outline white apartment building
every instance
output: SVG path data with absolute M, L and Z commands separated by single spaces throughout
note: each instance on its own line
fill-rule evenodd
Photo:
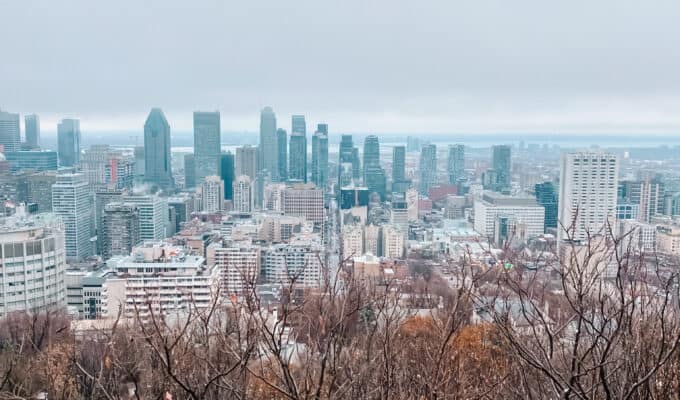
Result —
M 292 281 L 296 286 L 313 287 L 318 287 L 321 283 L 323 248 L 317 241 L 295 238 L 290 243 L 286 244 L 276 244 L 271 246 L 264 251 L 263 258 L 263 272 L 268 283 L 276 283 L 284 285 L 290 285 Z
M 474 229 L 483 236 L 489 238 L 494 238 L 495 224 L 498 216 L 509 216 L 519 223 L 525 224 L 527 237 L 529 238 L 541 235 L 544 231 L 544 227 L 545 211 L 544 207 L 537 204 L 535 198 L 526 196 L 510 196 L 490 191 L 484 191 L 481 197 L 474 200 Z
M 322 224 L 324 220 L 324 201 L 323 190 L 315 188 L 313 184 L 298 184 L 291 187 L 286 188 L 283 193 L 283 210 L 286 215 L 300 216 L 304 217 L 309 221 L 315 224 Z
M 134 195 L 130 196 L 124 196 L 121 201 L 133 204 L 138 207 L 139 228 L 139 241 L 154 240 L 159 240 L 166 237 L 166 226 L 169 222 L 168 217 L 168 208 L 167 199 L 154 195 Z
M 355 257 L 363 255 L 363 234 L 362 225 L 356 224 L 347 225 L 343 225 L 341 233 L 342 239 L 342 252 L 344 258 Z
M 619 235 L 622 239 L 621 246 L 624 252 L 630 245 L 631 250 L 638 251 L 643 251 L 649 253 L 654 252 L 656 247 L 657 235 L 657 229 L 656 225 L 641 222 L 633 220 L 623 220 L 618 221 L 619 231 Z
M 418 221 L 418 206 L 419 194 L 417 190 L 412 188 L 405 192 L 405 199 L 407 206 L 407 211 L 408 221 Z
M 218 176 L 206 176 L 201 184 L 201 197 L 202 211 L 207 212 L 218 212 L 224 209 L 224 181 Z
M 137 314 L 144 319 L 153 314 L 170 314 L 190 310 L 204 310 L 210 307 L 216 299 L 219 287 L 219 272 L 217 268 L 204 266 L 204 257 L 187 254 L 185 249 L 162 241 L 148 242 L 134 248 L 130 256 L 112 258 L 107 265 L 116 273 L 116 277 L 108 278 L 104 284 L 102 297 L 106 305 L 105 317 L 116 318 L 120 309 L 126 318 L 133 318 Z
M 215 266 L 219 269 L 221 278 L 221 292 L 222 296 L 243 296 L 253 289 L 256 284 L 260 274 L 261 262 L 261 248 L 247 241 L 237 242 L 231 241 L 222 243 L 214 243 L 209 246 L 208 250 L 215 262 Z
M 680 255 L 680 227 L 676 226 L 668 226 L 664 225 L 657 228 L 656 241 L 656 250 L 660 253 L 677 256 Z
M 31 311 L 54 307 L 62 307 L 66 305 L 66 293 L 65 278 L 66 260 L 63 227 L 60 219 L 50 215 L 41 214 L 38 218 L 11 217 L 0 220 L 0 288 L 0 318 L 15 311 Z
M 399 259 L 403 257 L 404 253 L 404 234 L 398 226 L 390 225 L 382 225 L 382 255 L 384 258 L 395 259 Z
M 65 173 L 57 175 L 56 182 L 52 187 L 52 211 L 63 220 L 66 254 L 68 260 L 81 260 L 94 254 L 93 244 L 90 240 L 93 235 L 92 231 L 94 214 L 89 189 L 89 185 L 83 173 Z
M 602 231 L 608 222 L 613 223 L 616 215 L 618 176 L 618 160 L 616 154 L 605 152 L 577 152 L 563 154 L 561 160 L 559 198 L 558 227 L 558 240 L 585 240 L 589 234 L 594 235 Z
M 272 211 L 276 211 L 283 212 L 283 193 L 286 188 L 286 184 L 277 183 L 273 183 L 265 186 L 264 191 L 264 202 L 263 206 L 264 210 Z
M 364 226 L 364 252 L 379 256 L 380 254 L 379 250 L 380 250 L 379 242 L 380 236 L 380 227 L 372 224 Z
M 254 194 L 253 185 L 250 177 L 246 175 L 240 175 L 233 181 L 233 211 L 248 213 L 253 211 L 254 207 Z

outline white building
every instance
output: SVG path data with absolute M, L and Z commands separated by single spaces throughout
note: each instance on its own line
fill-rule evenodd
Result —
M 250 177 L 246 175 L 240 175 L 233 181 L 233 210 L 237 212 L 243 212 L 247 213 L 253 211 L 254 205 L 254 192 L 252 182 Z
M 382 225 L 382 253 L 383 257 L 393 259 L 398 259 L 403 257 L 404 249 L 404 235 L 399 227 L 391 225 Z
M 602 231 L 608 222 L 613 223 L 616 213 L 618 178 L 618 162 L 616 154 L 604 152 L 577 152 L 563 154 L 561 159 L 558 220 L 558 239 L 585 240 L 589 234 L 594 235 Z
M 656 225 L 641 222 L 633 220 L 623 220 L 618 221 L 619 231 L 619 235 L 622 239 L 621 243 L 623 252 L 627 250 L 629 245 L 631 250 L 640 252 L 643 251 L 649 253 L 651 253 L 655 251 L 657 239 L 657 229 Z
M 343 225 L 341 233 L 343 246 L 342 248 L 344 258 L 360 256 L 363 255 L 363 233 L 362 226 L 358 224 Z
M 169 222 L 169 217 L 167 199 L 154 195 L 134 195 L 132 196 L 124 196 L 122 201 L 126 203 L 134 204 L 138 207 L 139 229 L 139 241 L 152 240 L 159 240 L 166 237 L 166 226 Z
M 504 195 L 497 192 L 484 191 L 481 198 L 475 199 L 474 204 L 474 229 L 482 235 L 488 238 L 494 238 L 495 224 L 498 216 L 510 216 L 516 221 L 526 225 L 526 233 L 528 238 L 534 237 L 543 234 L 544 226 L 545 211 L 544 207 L 537 204 L 535 198 L 531 197 L 513 196 Z
M 224 209 L 224 181 L 218 176 L 206 176 L 201 185 L 201 191 L 202 211 L 209 212 L 217 212 Z
M 316 241 L 295 238 L 289 244 L 276 244 L 271 246 L 264 251 L 262 268 L 266 279 L 268 283 L 276 283 L 284 285 L 290 285 L 292 281 L 296 286 L 313 287 L 318 287 L 321 282 L 323 247 Z
M 52 187 L 52 209 L 55 214 L 62 218 L 65 229 L 64 233 L 66 250 L 66 257 L 71 260 L 81 260 L 94 254 L 91 240 L 93 224 L 93 210 L 88 183 L 83 173 L 65 173 L 57 175 L 56 182 Z
M 656 250 L 660 253 L 671 255 L 680 255 L 680 227 L 676 226 L 668 226 L 664 225 L 658 227 L 656 237 Z
M 147 242 L 134 248 L 130 256 L 112 258 L 108 263 L 109 267 L 115 271 L 116 277 L 108 278 L 104 284 L 102 296 L 106 304 L 106 311 L 103 315 L 112 318 L 116 318 L 120 309 L 126 318 L 131 318 L 138 314 L 145 319 L 152 312 L 156 314 L 169 314 L 189 310 L 204 310 L 210 307 L 216 299 L 219 287 L 219 272 L 217 268 L 205 266 L 203 257 L 188 254 L 184 248 L 173 246 L 163 241 Z
M 378 256 L 380 255 L 380 248 L 379 243 L 380 235 L 380 227 L 375 225 L 370 224 L 363 227 L 364 231 L 364 252 L 372 254 Z
M 407 204 L 407 211 L 408 221 L 418 221 L 418 205 L 419 195 L 417 189 L 411 188 L 405 192 L 405 200 Z
M 271 211 L 283 211 L 283 193 L 286 188 L 286 184 L 277 183 L 273 183 L 265 186 L 264 191 L 264 200 L 263 209 Z
M 247 294 L 256 284 L 260 274 L 261 262 L 261 251 L 260 247 L 246 241 L 240 242 L 233 242 L 217 243 L 212 244 L 207 248 L 210 255 L 215 261 L 215 266 L 219 269 L 221 277 L 221 292 L 222 296 L 242 296 Z
M 107 305 L 103 295 L 106 280 L 115 277 L 114 271 L 107 269 L 93 271 L 73 270 L 67 270 L 65 276 L 67 296 L 67 305 L 70 313 L 80 319 L 99 319 L 104 317 L 107 313 Z
M 291 187 L 286 188 L 283 193 L 283 210 L 286 215 L 301 216 L 306 218 L 306 220 L 316 224 L 322 224 L 324 220 L 324 201 L 323 190 L 315 188 L 313 184 L 298 184 Z
M 65 278 L 66 260 L 63 227 L 59 218 L 49 219 L 52 215 L 42 214 L 33 218 L 13 217 L 0 220 L 0 263 L 2 274 L 0 274 L 0 318 L 14 311 L 29 311 L 53 307 L 62 307 L 66 305 L 66 293 Z

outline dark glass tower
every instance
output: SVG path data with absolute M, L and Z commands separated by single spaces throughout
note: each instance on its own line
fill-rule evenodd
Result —
M 558 218 L 558 198 L 554 184 L 551 182 L 543 182 L 535 185 L 534 189 L 537 203 L 545 208 L 544 229 L 553 228 L 557 228 Z
M 234 156 L 231 152 L 221 153 L 220 168 L 220 176 L 224 183 L 224 200 L 233 200 L 233 182 L 235 177 L 234 168 Z
M 307 164 L 306 137 L 303 133 L 297 132 L 293 132 L 290 137 L 289 156 L 289 179 L 301 181 L 306 183 L 307 179 Z
M 58 153 L 59 165 L 62 167 L 72 167 L 80 163 L 80 142 L 81 138 L 80 127 L 80 121 L 76 119 L 63 119 L 58 125 L 57 129 L 58 137 Z
M 510 190 L 511 157 L 511 147 L 508 145 L 495 145 L 492 149 L 492 167 L 496 175 L 495 186 L 494 190 L 501 192 L 505 192 Z
M 328 175 L 328 136 L 327 131 L 328 129 L 326 124 L 319 124 L 319 127 L 325 130 L 317 130 L 312 137 L 312 182 L 318 187 L 322 188 L 327 185 Z
M 194 139 L 195 182 L 201 183 L 206 176 L 210 176 L 217 175 L 220 167 L 221 140 L 220 135 L 220 112 L 194 112 L 193 117 Z
M 174 185 L 171 168 L 171 146 L 170 127 L 162 110 L 154 107 L 151 111 L 144 125 L 145 176 L 145 181 L 155 185 L 162 189 L 172 189 Z
M 282 182 L 287 181 L 288 177 L 288 149 L 287 132 L 283 129 L 277 129 L 277 135 L 278 157 L 278 180 Z
M 448 151 L 447 170 L 449 178 L 449 183 L 454 184 L 459 182 L 464 176 L 464 146 L 459 144 L 454 145 L 450 145 Z

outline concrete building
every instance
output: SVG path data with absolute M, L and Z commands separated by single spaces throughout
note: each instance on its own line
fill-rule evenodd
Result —
M 343 226 L 341 231 L 342 243 L 342 253 L 344 258 L 359 256 L 364 254 L 363 243 L 363 234 L 362 225 L 358 224 L 348 224 Z
M 81 260 L 94 254 L 94 249 L 90 240 L 93 235 L 92 229 L 94 225 L 93 220 L 94 216 L 88 183 L 82 173 L 66 173 L 57 175 L 56 182 L 52 187 L 52 211 L 63 220 L 64 226 L 65 246 L 67 259 L 75 261 Z
M 211 244 L 208 248 L 208 252 L 214 260 L 215 266 L 219 269 L 221 278 L 221 292 L 222 296 L 243 296 L 248 294 L 255 286 L 260 275 L 261 263 L 261 251 L 260 247 L 247 242 L 226 242 L 221 244 L 217 243 Z
M 3 152 L 6 153 L 21 151 L 20 121 L 18 113 L 11 113 L 0 110 L 0 147 L 3 147 Z
M 616 154 L 604 152 L 577 152 L 563 154 L 561 158 L 559 195 L 559 207 L 558 222 L 563 227 L 558 229 L 558 240 L 564 240 L 569 239 L 579 241 L 586 239 L 590 235 L 594 235 L 602 231 L 608 223 L 613 224 L 615 216 L 617 203 L 618 161 Z
M 324 201 L 323 190 L 315 188 L 313 185 L 298 184 L 291 187 L 286 188 L 283 193 L 283 210 L 286 215 L 299 216 L 305 217 L 307 221 L 317 224 L 323 224 L 324 220 Z
M 264 194 L 263 209 L 269 211 L 276 211 L 283 212 L 283 194 L 287 187 L 285 184 L 277 183 L 273 183 L 265 186 L 264 190 Z
M 134 166 L 135 162 L 133 157 L 126 155 L 121 151 L 112 149 L 109 145 L 103 144 L 93 145 L 81 155 L 81 168 L 90 186 L 94 190 L 102 190 L 106 189 L 119 190 L 132 189 L 134 181 Z
M 139 209 L 137 205 L 117 202 L 107 203 L 104 209 L 102 220 L 101 238 L 102 244 L 101 255 L 104 261 L 114 256 L 126 256 L 130 254 L 133 247 L 137 245 L 140 241 L 140 228 Z
M 36 204 L 38 207 L 38 212 L 48 212 L 52 211 L 52 187 L 56 182 L 56 172 L 50 172 L 39 172 L 31 174 L 26 177 L 27 181 L 28 198 L 28 202 Z
M 404 251 L 405 236 L 400 227 L 393 225 L 382 225 L 382 256 L 389 259 L 399 259 L 403 257 Z
M 207 212 L 218 212 L 224 210 L 224 183 L 219 176 L 206 176 L 203 180 L 201 186 L 201 195 L 202 211 Z
M 23 151 L 9 152 L 5 153 L 5 158 L 9 163 L 11 172 L 18 172 L 27 170 L 36 171 L 56 171 L 58 168 L 58 157 L 57 152 L 45 150 L 32 150 L 30 151 Z
M 485 237 L 490 238 L 494 237 L 495 226 L 498 216 L 511 216 L 517 221 L 527 225 L 527 233 L 528 237 L 534 237 L 543 234 L 544 228 L 545 209 L 541 206 L 537 204 L 535 198 L 527 196 L 510 196 L 491 191 L 485 191 L 480 199 L 475 199 L 474 204 L 474 229 Z
M 166 237 L 166 226 L 169 220 L 169 216 L 167 199 L 154 195 L 130 195 L 121 197 L 123 202 L 133 204 L 138 207 L 139 215 L 139 241 L 157 241 Z
M 58 218 L 47 214 L 27 218 L 22 215 L 0 219 L 0 263 L 3 273 L 0 286 L 0 318 L 14 312 L 37 311 L 43 309 L 64 307 L 66 303 L 66 291 L 65 280 L 66 258 L 63 226 Z
M 372 224 L 363 227 L 363 248 L 365 253 L 369 253 L 378 256 L 382 255 L 382 248 L 380 238 L 380 227 Z
M 290 285 L 306 287 L 319 287 L 322 280 L 322 266 L 323 248 L 320 243 L 311 240 L 299 239 L 293 239 L 290 243 L 273 245 L 264 250 L 262 267 L 265 278 L 268 283 L 274 283 L 284 285 L 285 288 Z
M 252 181 L 256 178 L 258 170 L 258 148 L 247 145 L 236 149 L 235 160 L 235 176 L 247 175 Z
M 254 189 L 250 178 L 246 175 L 241 175 L 236 177 L 233 184 L 233 211 L 242 212 L 252 212 L 254 208 Z

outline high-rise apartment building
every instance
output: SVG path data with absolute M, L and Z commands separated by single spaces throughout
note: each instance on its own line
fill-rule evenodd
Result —
M 316 224 L 322 224 L 324 219 L 324 202 L 323 189 L 316 188 L 312 185 L 298 184 L 291 187 L 286 188 L 283 193 L 283 206 L 285 215 L 299 216 L 303 216 L 309 221 Z
M 25 116 L 25 127 L 26 145 L 31 149 L 35 149 L 39 148 L 40 144 L 40 125 L 39 116 L 35 114 L 29 114 Z
M 382 256 L 389 259 L 399 259 L 403 257 L 404 251 L 404 240 L 405 236 L 400 227 L 393 225 L 382 225 Z
M 430 144 L 422 147 L 420 157 L 419 166 L 420 174 L 419 191 L 421 195 L 426 195 L 431 187 L 437 185 L 437 166 L 436 151 L 437 153 L 436 145 Z
M 218 111 L 212 112 L 203 112 L 195 111 L 193 115 L 194 141 L 195 181 L 200 182 L 207 176 L 211 176 L 218 175 L 220 164 L 221 140 L 220 114 Z
M 277 129 L 277 135 L 278 157 L 278 180 L 283 182 L 287 181 L 288 177 L 288 146 L 287 133 L 285 129 Z
M 105 261 L 113 256 L 128 256 L 140 240 L 139 227 L 140 229 L 139 210 L 137 205 L 128 203 L 113 202 L 106 205 L 103 211 L 101 235 L 102 235 L 102 246 L 101 255 Z
M 235 160 L 235 176 L 247 175 L 252 181 L 256 178 L 258 170 L 258 148 L 247 145 L 236 149 Z
M 450 145 L 448 151 L 447 170 L 449 178 L 449 183 L 454 184 L 459 183 L 460 180 L 464 178 L 464 146 L 460 144 Z
M 4 149 L 4 153 L 15 152 L 21 150 L 20 124 L 19 119 L 19 113 L 15 114 L 0 110 L 0 144 Z
M 618 160 L 616 154 L 605 152 L 575 152 L 563 154 L 561 158 L 559 191 L 558 240 L 569 240 L 582 241 L 588 237 L 603 233 L 608 223 L 613 223 L 615 217 L 617 201 Z
M 131 195 L 127 196 L 123 196 L 121 200 L 126 203 L 133 204 L 137 206 L 139 213 L 139 241 L 159 240 L 166 237 L 166 227 L 169 223 L 169 216 L 167 199 L 154 195 Z
M 293 132 L 290 137 L 289 152 L 290 150 L 289 159 L 289 165 L 288 176 L 289 180 L 297 181 L 305 183 L 307 182 L 307 143 L 305 134 L 300 132 Z
M 296 238 L 289 243 L 274 244 L 268 248 L 264 249 L 262 271 L 267 283 L 281 284 L 285 287 L 293 283 L 297 286 L 308 287 L 318 287 L 321 282 L 323 248 L 320 243 L 315 242 L 311 240 L 305 240 Z
M 317 129 L 312 138 L 312 169 L 311 178 L 313 183 L 318 187 L 322 188 L 326 186 L 328 181 L 328 133 Z M 327 124 L 321 124 L 319 125 L 327 131 Z
M 202 211 L 209 212 L 217 212 L 224 209 L 224 183 L 219 176 L 208 176 L 203 179 L 201 186 L 201 193 Z
M 82 173 L 66 173 L 57 175 L 56 182 L 52 187 L 52 212 L 63 219 L 64 226 L 65 246 L 67 260 L 81 260 L 94 254 L 90 239 L 93 235 L 91 230 L 93 226 L 92 221 L 94 216 L 92 212 L 92 206 L 88 182 Z
M 172 189 L 174 186 L 171 167 L 171 143 L 170 126 L 162 110 L 158 108 L 153 108 L 148 116 L 144 126 L 145 181 L 151 184 L 157 185 L 160 189 Z
M 254 207 L 254 195 L 253 184 L 250 178 L 246 175 L 241 175 L 236 177 L 233 183 L 233 210 L 239 212 L 252 212 Z
M 80 125 L 80 121 L 77 119 L 64 119 L 57 125 L 58 145 L 58 151 L 59 165 L 62 167 L 72 167 L 80 163 L 81 138 Z
M 275 113 L 271 107 L 266 107 L 261 111 L 260 122 L 259 160 L 259 166 L 258 171 L 265 170 L 271 177 L 278 178 L 278 157 L 277 126 Z
M 219 268 L 221 279 L 221 294 L 224 296 L 241 296 L 246 294 L 254 288 L 260 275 L 261 261 L 261 251 L 260 247 L 249 243 L 241 242 L 227 242 L 223 244 L 217 243 L 210 245 L 208 251 L 214 254 L 215 265 Z

